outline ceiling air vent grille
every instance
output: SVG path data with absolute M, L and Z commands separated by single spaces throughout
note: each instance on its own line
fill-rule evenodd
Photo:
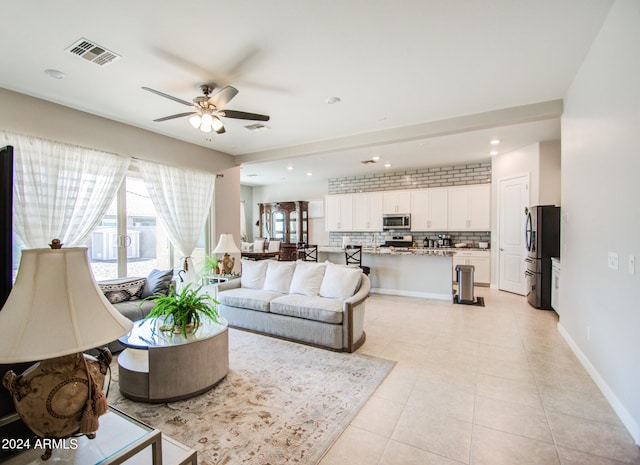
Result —
M 247 125 L 244 127 L 250 131 L 256 131 L 267 130 L 271 128 L 267 126 L 260 123 L 255 123 Z
M 121 58 L 121 56 L 100 46 L 93 42 L 83 38 L 81 38 L 66 49 L 69 53 L 83 58 L 86 60 L 101 66 L 107 65 Z

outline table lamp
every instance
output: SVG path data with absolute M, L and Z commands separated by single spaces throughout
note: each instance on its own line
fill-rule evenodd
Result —
M 79 433 L 93 438 L 99 426 L 97 418 L 107 410 L 106 399 L 102 390 L 111 358 L 109 350 L 105 348 L 98 359 L 81 353 L 113 341 L 125 334 L 131 329 L 132 323 L 118 312 L 106 299 L 95 281 L 89 262 L 87 248 L 33 249 L 23 251 L 16 281 L 6 302 L 0 313 L 0 364 L 38 361 L 20 376 L 11 371 L 6 372 L 2 384 L 11 392 L 16 410 L 25 424 L 37 435 L 44 438 L 63 439 Z M 52 453 L 48 449 L 42 458 L 46 460 Z
M 232 258 L 228 255 L 232 253 L 236 254 L 240 254 L 241 252 L 237 247 L 234 240 L 233 235 L 228 233 L 222 233 L 220 237 L 219 241 L 216 247 L 213 251 L 213 253 L 218 254 L 224 254 L 222 262 L 222 274 L 232 274 L 235 263 L 235 258 Z

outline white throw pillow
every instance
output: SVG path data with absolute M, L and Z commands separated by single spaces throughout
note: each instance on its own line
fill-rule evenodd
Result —
M 294 262 L 267 260 L 268 265 L 265 279 L 263 289 L 268 291 L 279 292 L 285 294 L 289 292 L 290 286 L 296 263 Z
M 309 296 L 315 296 L 319 295 L 321 284 L 325 273 L 326 265 L 323 263 L 307 262 L 299 260 L 297 261 L 289 292 L 291 294 L 299 294 Z
M 342 265 L 337 265 L 332 263 L 328 263 L 320 289 L 320 297 L 340 298 L 344 299 L 350 297 L 354 294 L 357 287 L 360 281 L 362 271 L 358 268 L 353 268 Z
M 264 285 L 268 265 L 267 261 L 256 261 L 241 259 L 241 285 L 243 288 L 262 289 Z

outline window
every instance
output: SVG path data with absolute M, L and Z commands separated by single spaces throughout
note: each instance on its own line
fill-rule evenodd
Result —
M 159 222 L 154 208 L 142 179 L 130 173 L 126 178 L 99 225 L 92 232 L 87 242 L 91 264 L 96 280 L 101 280 L 125 276 L 146 276 L 154 268 L 166 269 L 172 266 L 171 262 L 170 244 Z

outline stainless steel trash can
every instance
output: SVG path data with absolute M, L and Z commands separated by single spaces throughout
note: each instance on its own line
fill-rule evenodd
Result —
M 456 272 L 458 284 L 458 303 L 464 303 L 471 304 L 475 303 L 474 290 L 474 265 L 456 265 Z

